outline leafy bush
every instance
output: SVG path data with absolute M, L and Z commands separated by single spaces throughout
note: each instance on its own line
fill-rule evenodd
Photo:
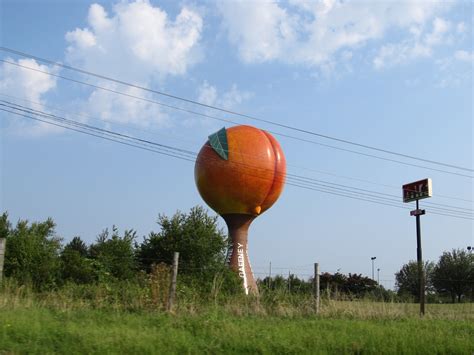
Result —
M 138 248 L 138 258 L 143 268 L 148 271 L 154 263 L 163 262 L 171 264 L 174 252 L 179 252 L 179 269 L 181 275 L 190 275 L 201 281 L 212 282 L 215 273 L 221 270 L 224 264 L 227 245 L 226 235 L 217 227 L 217 216 L 209 216 L 203 207 L 198 206 L 191 209 L 189 214 L 178 212 L 170 218 L 161 214 L 158 218 L 158 223 L 161 229 L 158 233 L 152 231 Z
M 22 284 L 27 284 L 31 283 L 36 290 L 41 290 L 50 288 L 56 285 L 60 270 L 59 253 L 61 246 L 61 239 L 55 235 L 55 224 L 50 217 L 44 222 L 36 222 L 29 224 L 28 220 L 20 220 L 13 229 L 7 219 L 7 214 L 3 213 L 1 220 L 1 231 L 2 235 L 6 235 L 6 245 L 4 271 L 6 277 L 12 277 Z

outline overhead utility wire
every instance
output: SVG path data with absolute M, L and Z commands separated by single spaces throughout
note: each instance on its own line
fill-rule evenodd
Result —
M 346 176 L 305 167 L 287 163 L 287 166 L 312 172 L 360 182 L 399 190 L 400 186 L 391 185 L 374 182 L 369 180 Z M 0 92 L 0 95 L 8 98 L 22 101 L 47 108 L 57 111 L 66 113 L 67 114 L 85 118 L 99 122 L 104 124 L 104 120 L 93 117 L 89 115 L 74 113 L 68 111 L 57 107 L 26 99 L 10 95 Z M 443 198 L 473 203 L 469 200 L 457 197 L 442 195 L 438 193 L 434 196 Z M 148 134 L 151 132 L 140 129 L 116 122 L 106 121 L 108 123 L 115 124 Z M 473 210 L 449 205 L 430 202 L 425 202 L 426 204 L 450 207 L 457 209 L 463 209 L 471 211 Z M 179 138 L 174 136 L 159 134 L 168 137 L 181 141 L 189 143 L 190 142 L 197 143 L 196 139 L 192 141 Z M 0 101 L 20 106 L 20 107 L 27 108 L 28 106 L 19 105 L 6 100 L 0 100 Z M 400 197 L 397 195 L 384 194 L 388 196 Z M 34 110 L 41 113 L 43 111 Z
M 130 121 L 123 121 L 96 117 L 83 113 L 75 112 L 50 104 L 45 104 L 41 102 L 27 99 L 23 95 L 22 97 L 10 95 L 0 91 L 0 97 L 4 97 L 5 99 L 0 99 L 3 102 L 8 102 L 12 104 L 19 101 L 30 104 L 32 105 L 23 105 L 17 104 L 17 105 L 30 108 L 39 106 L 44 110 L 56 111 L 64 114 L 68 116 L 72 116 L 76 117 L 81 121 L 84 119 L 90 120 L 102 124 L 114 125 L 137 132 L 155 136 L 155 135 L 189 144 L 189 143 L 196 144 L 201 143 L 201 141 L 196 139 L 188 139 L 183 136 L 179 136 L 155 130 L 140 128 L 135 125 Z M 6 99 L 12 99 L 14 101 L 9 101 Z M 131 122 L 128 125 L 127 122 Z M 391 185 L 387 185 L 388 188 Z
M 185 150 L 138 138 L 89 125 L 52 114 L 0 99 L 4 104 L 0 104 L 0 106 L 4 106 L 27 113 L 39 115 L 50 118 L 56 119 L 88 130 L 99 131 L 106 134 L 128 139 L 170 150 L 189 155 L 195 158 L 197 154 L 188 150 Z M 380 199 L 390 200 L 396 203 L 399 202 L 398 196 L 360 188 L 330 182 L 288 173 L 281 177 L 295 180 L 299 183 L 312 184 L 314 186 L 339 190 L 353 194 L 363 195 L 365 197 L 369 196 L 373 198 Z M 472 210 L 454 206 L 439 204 L 434 204 L 437 205 L 444 206 L 450 208 L 434 207 L 429 207 L 432 209 L 450 213 L 461 213 L 471 217 L 472 213 Z M 240 164 L 245 165 L 244 168 L 257 168 L 246 164 Z M 396 198 L 380 197 L 382 195 Z M 265 170 L 267 169 L 261 168 L 259 170 Z M 461 211 L 465 210 L 469 212 Z
M 0 110 L 12 113 L 21 116 L 35 120 L 72 130 L 81 133 L 83 133 L 100 138 L 103 138 L 110 141 L 113 141 L 130 146 L 131 146 L 157 153 L 166 155 L 180 159 L 189 161 L 194 162 L 194 160 L 187 158 L 182 158 L 184 157 L 161 152 L 154 149 L 143 148 L 142 146 L 135 144 L 129 144 L 116 139 L 112 139 L 96 134 L 92 134 L 89 132 L 85 132 L 79 129 L 73 128 L 68 126 L 67 124 L 63 125 L 36 118 L 28 115 L 0 108 Z M 297 184 L 290 182 L 289 185 L 321 192 L 329 193 L 333 195 L 336 195 L 353 199 L 358 200 L 394 207 L 405 209 L 409 209 L 410 208 L 390 203 L 386 203 L 375 200 L 368 198 L 362 198 L 356 197 L 349 195 L 340 193 L 336 193 L 325 190 L 313 188 Z M 434 212 L 430 213 L 444 216 L 465 219 L 472 220 L 472 218 L 468 218 L 444 213 Z M 99 127 L 98 130 L 102 130 Z
M 386 201 L 387 202 L 392 201 L 398 204 L 400 201 L 399 197 L 396 199 L 384 197 L 379 195 L 387 195 L 385 194 L 380 194 L 374 191 L 364 190 L 368 192 L 353 191 L 353 189 L 357 190 L 361 190 L 361 189 L 350 187 L 344 188 L 331 186 L 329 185 L 311 181 L 304 181 L 307 179 L 296 177 L 291 178 L 301 184 L 306 184 L 313 187 L 315 186 L 319 188 L 333 189 L 338 191 L 342 191 L 345 193 L 349 193 Z M 428 205 L 427 209 L 428 208 L 431 210 L 439 211 L 447 213 L 456 213 L 464 215 L 470 217 L 474 217 L 472 210 L 463 211 L 459 210 L 455 210 L 448 208 L 439 207 Z M 337 185 L 341 186 L 338 184 L 333 184 Z
M 397 186 L 379 183 L 369 180 L 346 176 L 328 172 L 305 167 L 293 164 L 287 163 L 288 166 L 312 172 L 360 182 L 399 190 L 401 186 Z M 0 96 L 1 96 L 34 104 L 46 108 L 76 116 L 90 119 L 104 124 L 104 120 L 93 117 L 89 115 L 74 113 L 68 111 L 57 107 L 26 99 L 10 95 L 0 92 Z M 123 124 L 117 122 L 105 121 L 108 123 L 114 124 L 145 133 L 150 133 L 149 131 Z M 437 193 L 435 197 L 457 200 L 472 203 L 472 200 L 463 199 L 458 197 L 442 195 Z M 185 142 L 190 143 L 190 142 L 197 143 L 197 140 L 188 140 L 178 137 L 169 135 L 165 135 L 155 132 L 153 133 L 167 137 L 171 137 L 174 139 Z M 436 205 L 461 209 L 465 209 L 465 208 L 448 205 L 429 202 L 428 204 Z M 13 104 L 14 103 L 4 100 L 0 100 L 7 103 Z M 391 196 L 397 197 L 399 196 L 385 194 Z M 28 106 L 18 105 L 25 108 Z
M 291 182 L 287 182 L 288 185 L 297 187 L 314 191 L 322 192 L 327 194 L 340 196 L 353 199 L 358 200 L 369 202 L 382 205 L 389 206 L 402 209 L 408 210 L 412 209 L 409 207 L 404 207 L 400 205 L 388 203 L 377 200 L 366 198 L 362 198 L 354 196 L 323 189 L 316 188 L 309 186 L 295 184 Z M 457 215 L 432 211 L 430 211 L 430 214 L 440 215 L 450 217 L 468 220 L 474 220 L 474 219 L 467 216 L 462 215 Z
M 157 146 L 165 149 L 187 154 L 195 158 L 197 154 L 190 151 L 168 146 L 158 143 L 107 130 L 68 119 L 21 105 L 0 99 L 0 102 L 5 102 L 6 104 L 0 104 L 0 106 L 6 106 L 26 113 L 39 115 L 56 120 L 84 128 L 87 130 L 95 132 L 99 131 L 122 139 L 124 138 L 140 142 L 148 145 Z M 301 176 L 292 174 L 285 174 L 282 178 L 287 178 L 291 180 L 296 180 L 297 183 L 311 184 L 314 186 L 339 190 L 348 193 L 360 195 L 365 197 L 370 196 L 371 198 L 380 199 L 393 202 L 398 204 L 398 196 L 388 194 L 380 193 L 376 191 L 368 190 L 359 188 Z M 444 205 L 451 208 L 434 207 L 430 207 L 430 209 L 437 210 L 447 213 L 461 213 L 471 217 L 473 210 L 465 209 L 467 212 L 462 211 L 462 208 L 456 206 Z M 252 168 L 255 170 L 256 166 L 251 166 L 247 164 L 239 164 L 244 166 L 244 168 Z M 395 197 L 395 199 L 382 197 L 380 195 Z M 259 170 L 267 170 L 263 168 L 259 168 Z M 459 209 L 454 211 L 450 208 Z M 326 185 L 328 184 L 334 185 L 334 186 Z M 342 187 L 333 187 L 335 186 L 340 186 Z
M 150 103 L 159 105 L 184 112 L 233 124 L 241 124 L 237 122 L 198 112 L 167 104 L 157 101 L 125 93 L 93 84 L 51 73 L 12 62 L 0 59 L 0 62 L 2 62 L 19 67 L 34 71 L 84 85 L 116 94 Z M 280 136 L 306 142 L 338 150 L 360 155 L 409 166 L 425 169 L 468 178 L 473 179 L 474 176 L 458 173 L 440 169 L 419 165 L 383 157 L 343 148 L 330 145 L 285 134 L 269 130 L 267 132 Z
M 24 57 L 28 57 L 46 63 L 91 76 L 123 85 L 128 86 L 152 93 L 189 103 L 245 118 L 256 121 L 265 123 L 287 129 L 343 143 L 389 154 L 442 166 L 453 168 L 470 172 L 474 172 L 474 169 L 467 168 L 460 166 L 432 160 L 392 151 L 343 139 L 288 125 L 257 117 L 218 107 L 164 92 L 148 88 L 120 80 L 107 76 L 95 73 L 40 57 L 27 53 L 4 47 L 0 47 L 1 51 L 12 53 Z
M 78 129 L 71 127 L 66 124 L 62 125 L 62 124 L 52 122 L 17 112 L 8 110 L 0 107 L 0 110 L 6 112 L 25 117 L 26 118 L 38 121 L 55 126 L 81 133 L 103 139 L 119 143 L 125 145 L 130 146 L 149 151 L 160 154 L 165 155 L 183 160 L 186 160 L 194 163 L 194 159 L 188 158 L 182 156 L 169 153 L 158 150 L 157 149 L 147 148 L 142 145 L 137 144 L 133 144 L 125 142 L 119 139 L 110 138 L 103 135 L 91 133 L 83 130 Z
M 365 198 L 369 198 L 382 201 L 386 203 L 396 204 L 398 208 L 400 205 L 400 199 L 393 199 L 381 196 L 379 196 L 376 192 L 370 193 L 364 193 L 332 186 L 317 183 L 313 182 L 306 182 L 299 179 L 292 178 L 290 181 L 296 181 L 299 185 L 303 184 L 312 188 L 325 189 L 331 191 L 336 191 L 340 193 L 349 194 L 354 195 L 358 197 L 361 196 Z M 467 217 L 474 217 L 474 214 L 471 212 L 459 211 L 445 208 L 430 206 L 425 207 L 431 212 L 439 212 L 460 215 Z M 406 208 L 410 209 L 409 207 Z
M 20 105 L 12 103 L 7 102 L 4 100 L 0 100 L 0 101 L 11 105 L 8 107 L 15 109 L 39 115 L 53 117 L 79 126 L 98 131 L 99 130 L 108 134 L 124 138 L 133 140 L 150 145 L 157 146 L 166 150 L 171 150 L 175 151 L 195 157 L 196 153 L 191 151 L 179 148 L 173 147 L 159 143 L 135 137 L 101 128 L 96 127 L 83 123 L 61 117 L 48 113 L 33 109 Z M 0 104 L 0 106 L 5 106 L 5 104 Z
M 5 102 L 9 108 L 12 108 L 27 113 L 34 114 L 68 123 L 88 130 L 99 131 L 107 134 L 140 142 L 145 144 L 154 146 L 187 154 L 195 158 L 197 154 L 190 151 L 163 145 L 163 144 L 141 139 L 112 131 L 107 130 L 82 123 L 41 111 L 30 108 L 3 100 L 0 100 L 0 102 Z M 282 178 L 287 178 L 291 180 L 295 180 L 298 183 L 312 184 L 314 186 L 340 190 L 348 193 L 361 195 L 365 197 L 369 196 L 376 199 L 383 199 L 387 201 L 393 201 L 394 203 L 398 203 L 398 196 L 383 193 L 335 183 L 292 174 L 285 174 Z M 472 214 L 472 210 L 466 209 L 465 210 L 470 212 L 459 211 L 460 207 L 445 205 L 443 205 L 450 208 L 435 207 L 430 207 L 430 209 L 438 210 L 449 213 L 461 213 L 471 217 Z M 240 163 L 246 168 L 251 168 L 255 170 L 256 167 Z M 381 197 L 380 195 L 395 197 L 396 199 Z M 337 187 L 326 185 L 329 184 L 342 187 Z M 262 167 L 257 170 L 267 170 Z M 456 211 L 449 208 L 459 209 Z M 7 106 L 4 104 L 0 104 L 2 106 Z
M 335 183 L 327 181 L 304 177 L 296 175 L 291 174 L 287 174 L 287 176 L 293 176 L 302 179 L 306 180 L 310 180 L 310 182 L 315 182 L 325 184 L 329 184 L 339 186 L 345 188 L 353 189 L 361 191 L 378 195 L 389 196 L 387 197 L 399 198 L 399 196 L 391 194 L 383 193 L 376 191 L 365 189 L 355 187 L 342 184 Z M 454 209 L 462 210 L 472 212 L 474 211 L 471 209 L 460 207 L 444 204 L 435 203 L 429 202 L 425 202 L 425 204 L 436 206 L 447 207 Z

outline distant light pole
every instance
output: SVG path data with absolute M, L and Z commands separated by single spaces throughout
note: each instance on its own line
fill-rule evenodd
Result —
M 467 249 L 470 255 L 472 252 L 472 247 L 471 246 L 467 246 Z
M 377 284 L 379 284 L 380 286 L 379 277 L 380 268 L 377 268 Z
M 375 280 L 374 275 L 374 260 L 376 259 L 375 255 L 374 257 L 371 257 L 372 265 L 372 279 Z

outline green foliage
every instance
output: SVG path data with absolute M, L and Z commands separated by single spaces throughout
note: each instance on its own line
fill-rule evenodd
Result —
M 61 254 L 61 274 L 62 282 L 74 282 L 80 284 L 91 283 L 97 280 L 98 276 L 92 259 L 88 258 L 88 246 L 82 241 L 80 237 L 74 237 L 64 248 Z
M 197 278 L 211 280 L 216 272 L 223 269 L 227 247 L 226 235 L 217 227 L 217 216 L 209 216 L 203 207 L 198 206 L 191 209 L 188 214 L 178 212 L 170 218 L 161 214 L 158 218 L 158 223 L 161 229 L 158 233 L 152 232 L 138 248 L 138 257 L 142 265 L 146 270 L 150 270 L 152 264 L 160 262 L 171 263 L 175 252 L 179 252 L 179 271 L 181 275 L 192 275 Z
M 398 290 L 398 294 L 403 297 L 413 297 L 417 303 L 419 301 L 420 287 L 419 280 L 418 265 L 416 261 L 411 261 L 408 263 L 403 265 L 399 272 L 395 273 L 396 281 L 396 286 Z M 425 277 L 425 291 L 431 292 L 433 288 L 432 286 L 432 282 L 434 266 L 433 262 L 426 261 L 423 266 L 424 273 Z
M 112 277 L 120 280 L 129 280 L 133 278 L 138 270 L 138 264 L 135 255 L 134 241 L 136 238 L 136 232 L 132 230 L 126 230 L 121 238 L 117 228 L 113 226 L 111 236 L 107 228 L 97 237 L 96 243 L 90 245 L 90 257 L 95 261 L 94 265 L 98 274 L 99 279 L 105 281 Z
M 45 222 L 37 222 L 29 224 L 27 220 L 20 220 L 17 224 L 15 228 L 11 228 L 7 218 L 6 212 L 1 217 L 0 228 L 2 235 L 6 235 L 6 245 L 4 271 L 6 277 L 12 277 L 22 284 L 27 284 L 31 283 L 35 289 L 40 290 L 53 287 L 56 283 L 60 268 L 58 255 L 61 247 L 61 239 L 55 235 L 55 225 L 52 219 L 48 218 Z
M 280 275 L 277 275 L 273 277 L 266 277 L 261 280 L 257 280 L 258 285 L 260 292 L 281 291 L 296 294 L 311 294 L 313 286 L 312 280 L 306 280 L 298 278 L 295 274 L 291 274 L 286 278 Z
M 364 295 L 373 291 L 376 289 L 377 285 L 376 281 L 368 277 L 363 276 L 360 274 L 352 274 L 350 272 L 345 283 L 343 286 L 343 291 L 349 294 L 354 295 Z
M 7 238 L 8 235 L 10 231 L 11 225 L 9 221 L 8 220 L 8 214 L 9 213 L 5 212 L 0 216 L 0 238 Z
M 372 295 L 381 295 L 384 288 L 376 283 L 373 279 L 354 273 L 355 274 L 349 273 L 347 276 L 338 272 L 331 274 L 326 272 L 320 275 L 320 287 L 323 293 L 324 292 L 333 294 L 336 298 L 342 295 L 349 299 L 362 298 Z
M 462 299 L 462 298 L 472 292 L 474 285 L 474 256 L 461 249 L 454 249 L 450 252 L 444 252 L 440 258 L 434 269 L 433 278 L 433 282 L 434 286 L 439 293 L 450 295 L 454 304 L 456 297 L 459 303 Z
M 225 255 L 228 248 L 228 241 L 223 231 L 217 227 L 217 216 L 210 216 L 203 207 L 194 207 L 187 213 L 178 212 L 171 217 L 160 215 L 158 219 L 160 232 L 153 232 L 139 245 L 136 241 L 136 232 L 127 229 L 121 236 L 115 226 L 110 233 L 106 228 L 98 237 L 95 243 L 89 246 L 79 237 L 75 237 L 62 248 L 60 238 L 55 235 L 53 219 L 32 223 L 20 220 L 13 228 L 5 211 L 0 217 L 0 238 L 7 238 L 4 270 L 7 282 L 12 282 L 44 292 L 52 289 L 82 291 L 86 294 L 92 290 L 97 290 L 106 295 L 107 302 L 128 299 L 127 304 L 139 307 L 151 304 L 164 306 L 169 285 L 169 270 L 175 250 L 180 253 L 178 276 L 178 298 L 192 305 L 196 302 L 223 302 L 236 296 L 238 301 L 243 294 L 240 278 L 225 265 Z M 418 299 L 419 288 L 416 262 L 410 261 L 397 274 L 398 299 L 391 290 L 386 290 L 371 279 L 358 274 L 325 273 L 320 276 L 321 292 L 324 300 L 345 300 L 358 301 L 362 299 L 385 301 Z M 473 256 L 462 250 L 454 250 L 443 254 L 435 268 L 433 263 L 425 262 L 428 295 L 427 302 L 439 302 L 445 294 L 461 301 L 473 296 Z M 258 281 L 262 302 L 277 306 L 282 299 L 292 305 L 303 304 L 302 309 L 311 309 L 312 279 L 305 280 L 293 275 L 286 277 L 279 275 Z M 158 273 L 154 271 L 159 263 L 164 263 Z M 431 293 L 434 284 L 438 293 Z M 245 302 L 251 302 L 249 298 L 244 298 Z M 78 297 L 76 293 L 71 297 Z

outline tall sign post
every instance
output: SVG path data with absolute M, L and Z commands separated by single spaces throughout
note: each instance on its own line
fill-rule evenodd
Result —
M 416 217 L 417 250 L 417 260 L 419 280 L 420 290 L 419 288 L 420 308 L 420 315 L 425 315 L 425 281 L 422 256 L 421 235 L 421 231 L 420 216 L 426 214 L 425 210 L 419 208 L 419 200 L 422 199 L 432 197 L 432 182 L 430 178 L 425 179 L 410 183 L 402 186 L 403 194 L 403 202 L 406 203 L 416 201 L 416 208 L 417 209 L 410 211 L 410 215 Z

